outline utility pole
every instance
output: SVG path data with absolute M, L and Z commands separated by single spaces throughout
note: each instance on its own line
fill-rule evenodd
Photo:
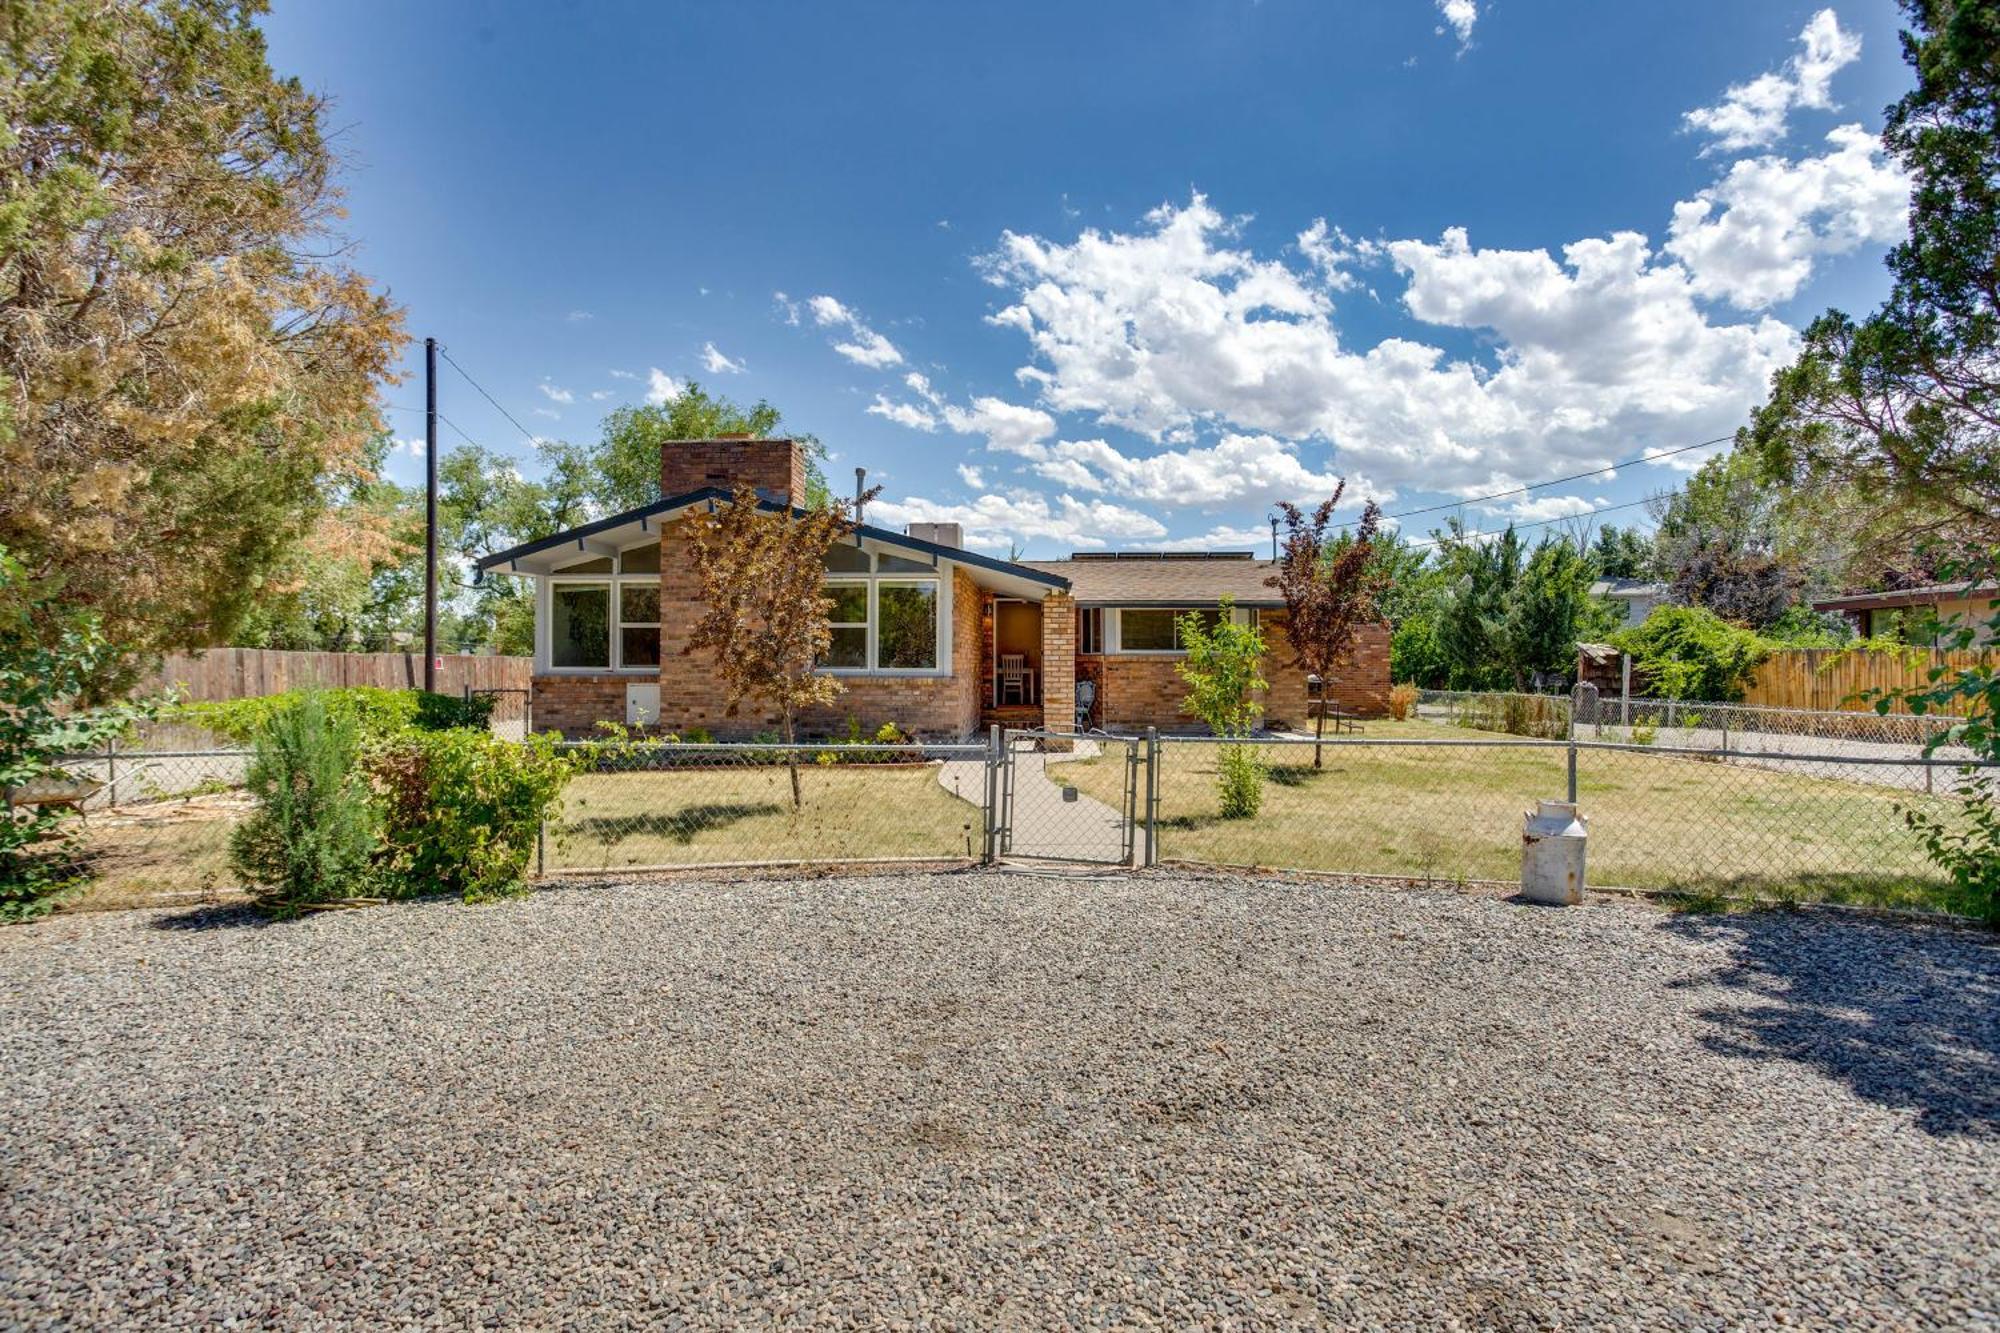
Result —
M 438 524 L 437 342 L 433 336 L 425 338 L 426 407 L 426 500 L 424 610 L 424 657 L 423 686 L 426 692 L 435 692 L 437 659 L 437 529 Z

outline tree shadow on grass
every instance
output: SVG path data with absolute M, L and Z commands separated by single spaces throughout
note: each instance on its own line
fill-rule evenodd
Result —
M 1930 927 L 1864 920 L 1808 910 L 1673 916 L 1661 928 L 1695 939 L 1726 944 L 1732 958 L 1707 975 L 1675 984 L 1680 988 L 1722 986 L 1758 1003 L 1717 1004 L 1698 1015 L 1709 1025 L 1702 1042 L 1715 1052 L 1745 1059 L 1779 1061 L 1807 1067 L 1881 1106 L 1914 1112 L 1919 1128 L 1931 1136 L 2000 1135 L 2000 939 L 1968 927 Z
M 612 846 L 632 838 L 649 838 L 666 840 L 685 846 L 700 836 L 718 831 L 744 819 L 785 813 L 788 807 L 776 802 L 717 802 L 686 807 L 672 812 L 651 812 L 629 815 L 593 815 L 570 821 L 566 827 L 571 834 Z
M 1267 770 L 1267 778 L 1272 784 L 1287 788 L 1301 788 L 1328 775 L 1332 770 L 1325 768 L 1315 769 L 1309 764 L 1273 764 Z

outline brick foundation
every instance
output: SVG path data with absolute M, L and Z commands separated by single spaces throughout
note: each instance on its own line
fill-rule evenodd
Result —
M 538 675 L 531 680 L 533 725 L 537 731 L 555 731 L 574 739 L 592 736 L 600 719 L 623 723 L 626 716 L 626 685 L 633 683 L 646 683 L 649 678 L 639 674 L 604 673 L 583 675 Z
M 1096 724 L 1110 731 L 1139 731 L 1150 725 L 1165 730 L 1201 730 L 1204 724 L 1180 708 L 1188 690 L 1177 669 L 1181 657 L 1109 654 L 1078 658 L 1079 668 L 1097 682 Z M 1383 626 L 1364 626 L 1357 632 L 1355 649 L 1347 665 L 1335 673 L 1330 694 L 1341 709 L 1368 717 L 1387 715 L 1389 631 Z M 1269 686 L 1263 697 L 1265 726 L 1305 730 L 1310 728 L 1306 672 L 1288 665 L 1292 651 L 1279 626 L 1273 626 L 1267 612 L 1266 635 L 1269 650 L 1262 669 Z

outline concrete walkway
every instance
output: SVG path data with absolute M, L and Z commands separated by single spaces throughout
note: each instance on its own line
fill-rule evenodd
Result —
M 1124 859 L 1125 827 L 1121 812 L 1077 790 L 1071 799 L 1064 799 L 1068 787 L 1050 776 L 1050 767 L 1099 757 L 1104 748 L 1098 741 L 1078 739 L 1072 752 L 1051 754 L 1037 750 L 1032 738 L 1013 741 L 1013 837 L 1004 855 L 1016 859 L 1067 859 L 1119 864 Z M 939 781 L 947 791 L 975 806 L 984 805 L 986 773 L 982 759 L 950 760 L 939 766 Z M 1107 762 L 1122 762 L 1124 745 L 1111 745 Z

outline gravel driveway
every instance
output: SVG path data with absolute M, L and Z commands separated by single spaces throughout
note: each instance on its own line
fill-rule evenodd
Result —
M 1036 1326 L 1306 1321 L 1461 1326 L 1991 1325 L 2000 1296 L 2000 948 L 1985 934 L 1813 914 L 1681 919 L 1625 903 L 1551 911 L 1478 896 L 1163 875 L 1097 880 L 973 873 L 803 882 L 685 883 L 551 891 L 496 907 L 414 904 L 268 926 L 231 912 L 81 915 L 0 932 L 0 1075 L 9 1115 L 0 1148 L 0 1326 L 447 1324 L 546 1327 L 743 1321 Z

